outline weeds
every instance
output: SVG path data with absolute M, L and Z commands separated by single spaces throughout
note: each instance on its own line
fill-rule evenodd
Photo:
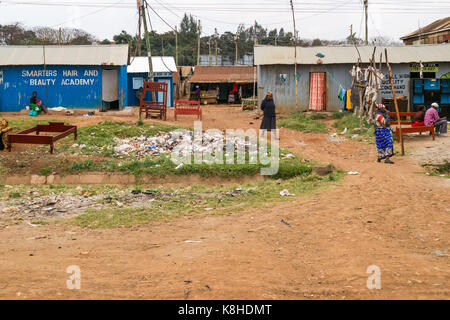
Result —
M 279 122 L 280 127 L 308 133 L 325 133 L 328 131 L 325 124 L 322 122 L 317 121 L 299 112 L 296 112 L 286 117 L 282 118 Z M 321 119 L 319 114 L 315 114 L 317 119 Z

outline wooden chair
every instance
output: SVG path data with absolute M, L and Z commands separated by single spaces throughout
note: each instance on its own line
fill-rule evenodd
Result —
M 199 101 L 175 101 L 174 116 L 175 122 L 177 119 L 177 115 L 197 115 L 200 120 L 202 120 L 202 110 Z
M 140 100 L 140 104 L 139 115 L 145 112 L 145 118 L 148 118 L 150 114 L 158 114 L 160 119 L 166 120 L 167 108 L 167 99 L 168 85 L 167 83 L 151 82 L 144 82 L 143 91 Z M 156 101 L 145 101 L 146 96 L 147 92 L 155 92 Z M 158 92 L 162 92 L 162 101 L 158 101 Z

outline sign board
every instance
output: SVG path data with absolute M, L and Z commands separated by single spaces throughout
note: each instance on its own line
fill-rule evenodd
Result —
M 434 73 L 438 72 L 439 68 L 437 67 L 440 65 L 433 63 L 423 63 L 423 72 L 430 73 Z M 414 63 L 410 64 L 410 72 L 419 73 L 420 71 L 420 63 Z

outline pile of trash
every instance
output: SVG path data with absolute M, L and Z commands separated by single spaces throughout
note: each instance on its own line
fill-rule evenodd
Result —
M 181 132 L 179 131 L 174 131 L 165 133 L 161 132 L 154 136 L 142 136 L 123 139 L 115 138 L 116 146 L 113 150 L 120 155 L 133 155 L 139 157 L 157 156 L 167 154 L 171 154 L 174 150 L 178 150 L 177 152 L 183 152 L 196 153 L 194 152 L 208 153 L 214 155 L 217 150 L 223 149 L 224 153 L 227 149 L 242 150 L 251 153 L 257 154 L 257 143 L 254 141 L 250 141 L 244 137 L 239 136 L 235 136 L 234 142 L 227 145 L 226 136 L 222 133 L 211 134 L 203 133 L 201 136 L 201 142 L 194 140 L 194 132 L 190 131 Z

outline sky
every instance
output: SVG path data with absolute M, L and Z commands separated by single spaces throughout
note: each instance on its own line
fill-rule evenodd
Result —
M 45 26 L 57 28 L 61 27 L 80 28 L 92 34 L 99 40 L 107 39 L 112 40 L 112 36 L 124 30 L 133 35 L 137 34 L 137 11 L 136 0 L 0 0 L 0 25 L 19 22 L 28 27 Z M 239 24 L 243 23 L 247 27 L 257 22 L 269 30 L 282 27 L 287 31 L 293 31 L 293 21 L 289 0 L 148 0 L 151 25 L 152 29 L 161 32 L 169 31 L 179 24 L 184 13 L 191 14 L 201 21 L 203 35 L 212 35 L 216 27 L 220 33 L 226 31 L 235 32 Z M 312 39 L 317 38 L 331 40 L 345 39 L 350 33 L 350 25 L 353 25 L 353 30 L 359 38 L 364 38 L 364 19 L 363 0 L 294 0 L 296 26 L 300 38 Z M 369 0 L 369 38 L 383 36 L 396 41 L 401 37 L 436 20 L 450 16 L 450 0 Z

